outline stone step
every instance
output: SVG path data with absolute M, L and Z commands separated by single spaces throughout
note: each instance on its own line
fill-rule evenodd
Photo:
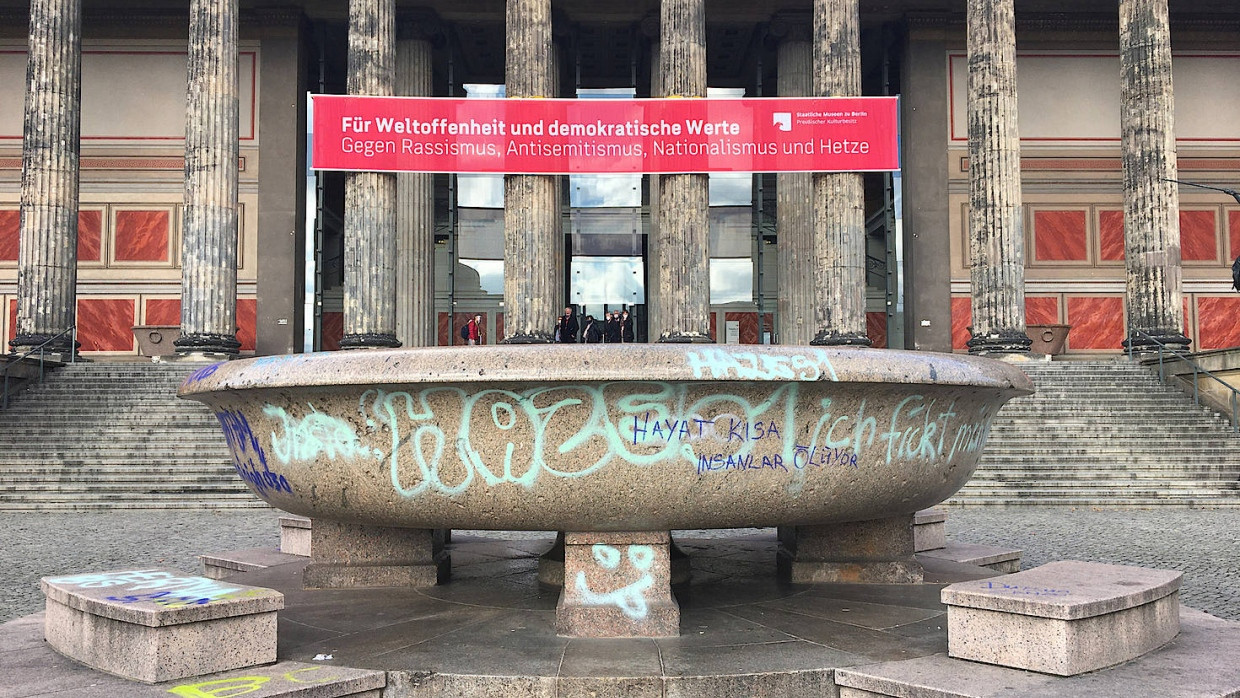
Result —
M 199 498 L 188 498 L 183 495 L 177 498 L 162 500 L 147 499 L 131 501 L 85 501 L 79 500 L 55 502 L 40 502 L 36 503 L 0 501 L 0 511 L 17 513 L 30 512 L 87 512 L 129 510 L 198 510 L 206 508 L 214 509 L 257 509 L 270 508 L 263 500 L 245 501 L 232 501 L 222 500 L 213 495 L 210 502 L 205 503 Z

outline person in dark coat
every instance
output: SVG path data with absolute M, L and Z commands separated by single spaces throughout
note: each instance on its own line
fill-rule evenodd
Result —
M 621 340 L 621 331 L 620 320 L 618 311 L 612 311 L 608 316 L 605 328 L 605 341 L 609 343 L 619 343 Z
M 570 306 L 565 308 L 560 329 L 560 336 L 559 341 L 562 343 L 576 343 L 579 326 L 572 307 Z
M 621 330 L 621 342 L 626 343 L 634 343 L 635 337 L 633 319 L 627 309 L 622 312 L 619 323 Z
M 585 315 L 582 333 L 583 343 L 595 344 L 601 342 L 603 335 L 600 323 L 596 321 L 592 315 Z

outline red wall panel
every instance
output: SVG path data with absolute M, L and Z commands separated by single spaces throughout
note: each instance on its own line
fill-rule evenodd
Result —
M 1179 214 L 1182 259 L 1186 261 L 1217 261 L 1218 257 L 1215 210 L 1181 210 Z
M 240 349 L 244 351 L 254 351 L 256 344 L 256 299 L 238 299 L 236 308 L 237 338 L 241 345 Z
M 134 350 L 134 338 L 132 328 L 135 323 L 135 301 L 131 298 L 119 298 L 117 299 L 78 299 L 77 307 L 78 340 L 81 344 L 81 351 L 125 352 Z
M 872 343 L 871 347 L 880 348 L 887 348 L 887 317 L 885 312 L 866 312 L 866 319 L 867 335 Z
M 77 255 L 79 261 L 88 261 L 97 262 L 101 261 L 102 210 L 85 210 L 78 213 L 78 232 Z
M 1087 242 L 1086 210 L 1039 210 L 1034 212 L 1035 259 L 1039 261 L 1087 261 Z
M 1236 347 L 1240 345 L 1240 296 L 1215 297 L 1199 296 L 1197 302 L 1199 335 L 1197 339 L 1197 349 L 1202 350 Z
M 1125 337 L 1124 332 L 1125 311 L 1123 297 L 1098 296 L 1094 297 L 1071 297 L 1067 299 L 1068 322 L 1071 326 L 1068 339 L 1068 348 L 1074 351 L 1085 350 L 1120 350 Z
M 115 222 L 115 259 L 119 261 L 167 261 L 170 230 L 170 215 L 168 211 L 117 211 Z
M 967 342 L 971 339 L 971 335 L 967 328 L 971 325 L 971 297 L 952 297 L 951 303 L 952 347 L 956 350 L 967 350 Z
M 1025 300 L 1026 310 L 1026 325 L 1034 325 L 1059 324 L 1059 297 L 1033 297 L 1027 296 Z
M 20 233 L 20 209 L 5 209 L 0 211 L 0 261 L 18 261 Z
M 321 324 L 321 350 L 328 351 L 334 351 L 340 349 L 339 343 L 343 336 L 343 312 L 326 311 L 322 313 Z
M 1105 261 L 1123 261 L 1125 257 L 1123 220 L 1124 220 L 1123 210 L 1104 210 L 1099 212 L 1100 260 Z

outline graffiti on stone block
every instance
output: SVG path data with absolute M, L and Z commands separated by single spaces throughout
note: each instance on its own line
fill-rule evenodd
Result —
M 780 355 L 730 351 L 717 348 L 708 348 L 698 351 L 687 352 L 686 360 L 695 378 L 755 380 L 786 380 L 817 381 L 824 377 L 835 382 L 837 377 L 826 351 L 814 350 L 808 355 Z
M 193 605 L 205 605 L 216 601 L 262 595 L 266 593 L 264 589 L 245 589 L 200 576 L 179 576 L 166 571 L 149 569 L 102 573 L 92 573 L 51 578 L 49 583 L 86 588 L 114 588 L 118 593 L 105 597 L 110 601 L 126 604 L 142 602 L 149 602 L 172 608 Z
M 619 548 L 604 544 L 596 544 L 591 547 L 595 563 L 604 570 L 613 574 L 607 576 L 620 579 L 624 578 L 620 569 L 622 557 L 626 557 L 631 567 L 642 575 L 634 582 L 606 592 L 592 590 L 588 585 L 586 571 L 578 571 L 575 580 L 576 596 L 587 606 L 617 606 L 625 616 L 635 620 L 645 619 L 649 613 L 645 593 L 653 584 L 653 578 L 650 573 L 655 553 L 650 545 L 627 545 L 627 555 L 623 556 Z
M 1032 586 L 1015 585 L 996 581 L 986 581 L 981 583 L 980 589 L 999 591 L 1008 594 L 1023 596 L 1052 597 L 1061 597 L 1070 595 L 1070 590 L 1048 588 Z
M 288 690 L 299 690 L 302 686 L 327 683 L 342 678 L 335 670 L 329 667 L 307 667 L 273 675 L 257 674 L 178 685 L 167 691 L 183 698 L 231 698 L 255 692 L 265 688 L 281 688 L 280 684 L 292 684 L 283 687 Z
M 205 366 L 196 370 L 187 376 L 183 384 L 187 386 L 195 384 L 213 375 L 225 362 L 220 362 Z

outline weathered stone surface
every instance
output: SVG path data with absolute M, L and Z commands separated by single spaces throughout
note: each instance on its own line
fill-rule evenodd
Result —
M 914 551 L 918 553 L 942 548 L 946 546 L 946 511 L 939 509 L 930 509 L 917 512 L 914 517 Z
M 397 338 L 403 346 L 433 346 L 437 344 L 437 327 L 434 309 L 434 209 L 433 173 L 399 173 L 396 177 L 397 269 L 401 270 L 396 276 L 396 320 Z M 430 18 L 407 19 L 399 25 L 396 52 L 396 85 L 398 94 L 412 96 L 432 96 L 432 44 L 428 38 Z
M 837 173 L 813 174 L 814 255 L 813 276 L 816 333 L 811 343 L 818 345 L 871 345 L 866 330 L 865 301 L 866 275 L 866 243 L 863 181 L 860 173 Z M 860 26 L 858 0 L 814 0 L 813 83 L 814 95 L 824 97 L 861 95 L 861 65 Z
M 777 330 L 780 344 L 808 345 L 816 332 L 814 304 L 815 299 L 814 280 L 813 176 L 809 173 L 782 173 L 777 175 L 777 253 L 779 262 Z M 778 92 L 780 97 L 807 97 L 812 92 L 812 45 L 810 39 L 812 23 L 802 16 L 773 24 L 777 30 L 786 33 L 778 48 Z
M 345 175 L 344 253 L 344 335 L 340 342 L 341 348 L 395 347 L 401 345 L 396 337 L 396 261 L 397 257 L 396 214 L 396 177 L 395 173 L 351 172 Z M 390 96 L 394 94 L 396 53 L 395 44 L 395 0 L 350 0 L 347 93 L 353 95 Z
M 1178 346 L 1190 344 L 1184 330 L 1178 188 L 1172 180 L 1178 179 L 1177 152 L 1174 131 L 1174 100 L 1168 0 L 1120 0 L 1119 5 L 1120 28 L 1122 165 L 1124 174 L 1124 231 L 1127 284 L 1126 303 L 1129 332 L 1142 331 L 1149 337 L 1132 334 L 1125 343 L 1140 348 L 1156 348 L 1156 342 Z
M 924 572 L 914 558 L 912 514 L 901 516 L 817 526 L 800 526 L 795 528 L 795 545 L 786 544 L 781 565 L 787 565 L 790 580 L 795 583 L 921 583 Z
M 970 185 L 969 230 L 972 294 L 972 337 L 969 341 L 970 352 L 981 354 L 1026 353 L 1032 343 L 1026 334 L 1024 294 L 1024 245 L 1016 85 L 1016 38 L 1013 0 L 970 0 L 967 4 L 968 26 L 968 95 L 969 171 Z
M 240 473 L 258 494 L 283 510 L 315 518 L 314 555 L 319 557 L 319 518 L 382 526 L 591 531 L 823 524 L 911 513 L 942 501 L 969 479 L 999 404 L 1031 389 L 1026 375 L 1010 365 L 984 359 L 887 350 L 790 347 L 723 348 L 654 344 L 617 352 L 598 346 L 498 347 L 481 354 L 463 347 L 268 357 L 217 364 L 188 377 L 179 394 L 208 403 L 220 419 Z
M 81 97 L 81 4 L 79 0 L 31 0 L 30 9 L 27 80 L 23 130 L 16 337 L 10 343 L 20 354 L 51 339 L 76 324 L 77 246 Z M 50 351 L 63 354 L 75 351 L 69 334 L 51 344 Z
M 613 638 L 620 637 L 675 637 L 679 635 L 680 608 L 670 592 L 670 534 L 664 532 L 616 532 L 566 533 L 565 538 L 565 581 L 556 610 L 556 626 L 558 634 L 573 637 Z
M 236 338 L 236 301 L 239 204 L 239 118 L 237 66 L 239 13 L 237 0 L 222 2 L 199 0 L 191 3 L 189 38 L 185 152 L 185 198 L 182 251 L 181 335 L 175 342 L 178 352 L 237 355 L 241 344 Z
M 305 588 L 352 588 L 420 586 L 432 586 L 447 578 L 450 568 L 450 560 L 447 554 L 435 550 L 433 531 L 427 528 L 399 528 L 348 523 L 317 517 L 311 530 L 312 563 L 305 568 L 303 580 Z
M 565 298 L 563 283 L 563 239 L 559 225 L 560 211 L 558 177 L 543 175 L 506 175 L 505 179 L 504 234 L 504 261 L 506 269 L 524 271 L 504 274 L 505 343 L 550 343 L 554 338 L 553 327 Z M 553 54 L 551 0 L 511 0 L 506 7 L 506 96 L 510 98 L 553 98 L 557 96 Z
M 948 653 L 953 657 L 1066 676 L 1092 671 L 1133 659 L 1168 642 L 1178 633 L 1180 572 L 1064 560 L 996 579 L 953 584 L 942 591 L 942 601 L 948 605 Z
M 276 661 L 276 612 L 284 606 L 284 595 L 274 590 L 229 583 L 164 569 L 152 568 L 43 578 L 40 583 L 47 600 L 45 637 L 50 646 L 69 657 L 98 670 L 149 684 Z
M 651 315 L 659 315 L 659 341 L 678 343 L 708 343 L 712 341 L 709 334 L 709 216 L 708 175 L 697 173 L 660 175 L 658 184 L 657 279 L 659 307 L 652 306 Z M 707 91 L 705 0 L 663 0 L 660 4 L 660 97 L 705 98 Z
M 204 576 L 213 579 L 225 579 L 240 573 L 263 569 L 271 566 L 301 562 L 303 556 L 292 555 L 273 548 L 251 548 L 217 553 L 203 554 L 197 556 L 202 565 Z

